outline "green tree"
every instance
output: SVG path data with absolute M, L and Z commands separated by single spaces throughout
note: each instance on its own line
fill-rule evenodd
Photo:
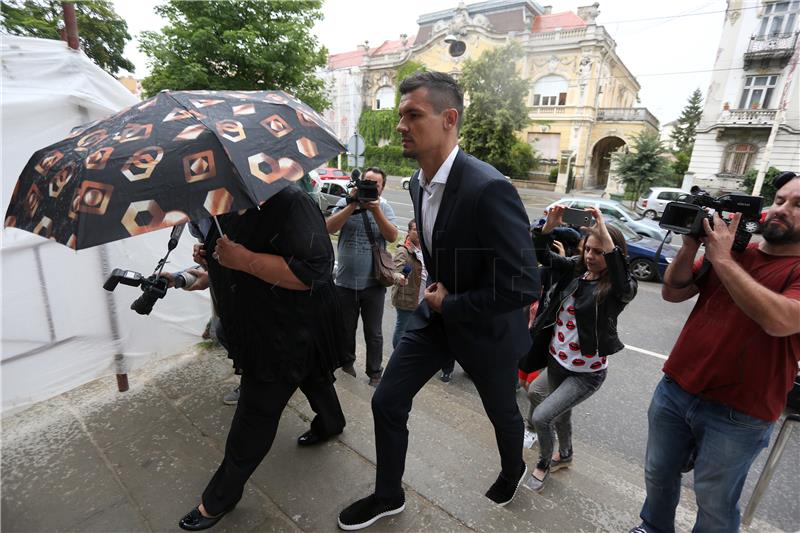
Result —
M 320 112 L 328 105 L 322 80 L 314 75 L 314 70 L 327 64 L 327 50 L 321 46 L 312 30 L 314 23 L 322 18 L 321 0 L 271 0 L 267 2 L 255 0 L 232 0 L 202 1 L 170 0 L 155 9 L 168 23 L 160 32 L 142 32 L 140 49 L 148 56 L 151 74 L 142 81 L 143 90 L 150 96 L 163 89 L 182 90 L 202 89 L 217 90 L 260 90 L 281 89 L 291 93 Z
M 696 134 L 696 128 L 702 116 L 702 94 L 699 88 L 692 93 L 675 126 L 670 136 L 675 144 L 675 151 L 684 153 L 691 157 Z
M 127 23 L 114 12 L 111 2 L 106 0 L 94 0 L 90 1 L 73 2 L 75 6 L 80 46 L 86 55 L 110 74 L 117 74 L 120 69 L 134 72 L 134 65 L 123 56 L 124 47 L 131 38 L 128 32 Z M 1 27 L 11 34 L 57 40 L 61 38 L 59 29 L 63 24 L 63 9 L 60 1 L 50 0 L 5 0 L 0 3 L 2 7 Z
M 782 172 L 780 169 L 770 166 L 766 172 L 761 190 L 761 195 L 764 200 L 763 206 L 769 206 L 774 202 L 774 198 L 777 191 L 773 185 L 773 181 L 776 176 Z M 757 169 L 753 168 L 748 170 L 741 184 L 742 190 L 748 194 L 752 194 L 757 175 Z
M 525 176 L 528 170 L 536 164 L 535 155 L 531 147 L 517 138 L 516 133 L 529 123 L 528 110 L 524 100 L 528 90 L 527 82 L 521 78 L 516 69 L 516 60 L 521 57 L 521 47 L 513 42 L 508 45 L 484 52 L 478 59 L 465 62 L 461 82 L 469 99 L 461 132 L 462 144 L 465 150 L 496 167 L 502 173 L 516 177 Z
M 632 149 L 628 152 L 618 151 L 612 155 L 612 160 L 616 165 L 616 171 L 627 190 L 633 192 L 634 198 L 638 198 L 643 190 L 652 184 L 657 179 L 671 174 L 671 167 L 663 156 L 665 149 L 657 133 L 645 130 L 632 137 Z

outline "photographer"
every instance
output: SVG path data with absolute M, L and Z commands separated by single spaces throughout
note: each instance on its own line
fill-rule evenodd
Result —
M 800 178 L 787 171 L 775 177 L 776 198 L 765 219 L 762 242 L 750 245 L 741 252 L 731 251 L 741 214 L 736 214 L 728 226 L 715 213 L 712 224 L 704 220 L 705 235 L 699 239 L 684 235 L 682 248 L 666 271 L 661 295 L 667 302 L 682 302 L 700 295 L 663 369 L 664 375 L 653 395 L 648 414 L 649 428 L 645 467 L 647 497 L 640 514 L 643 522 L 634 532 L 672 532 L 681 486 L 681 471 L 694 455 L 694 485 L 698 508 L 694 531 L 738 531 L 740 520 L 738 502 L 748 470 L 760 451 L 768 445 L 773 424 L 782 412 L 800 360 Z M 694 261 L 701 243 L 705 245 L 705 259 L 712 266 L 704 276 L 696 277 L 703 260 Z
M 362 213 L 365 212 L 374 237 L 380 247 L 386 249 L 386 242 L 394 242 L 399 232 L 394 224 L 395 216 L 391 205 L 380 196 L 386 183 L 386 173 L 379 168 L 371 167 L 364 172 L 362 180 L 376 182 L 378 199 L 368 202 L 358 201 L 359 187 L 352 187 L 349 197 L 340 199 L 326 223 L 328 234 L 339 232 L 337 265 L 335 280 L 343 313 L 347 348 L 350 364 L 342 368 L 345 372 L 356 375 L 353 365 L 356 359 L 356 334 L 359 315 L 362 319 L 366 349 L 366 372 L 371 386 L 377 386 L 381 377 L 383 352 L 382 321 L 386 288 L 378 282 L 373 271 L 372 249 Z

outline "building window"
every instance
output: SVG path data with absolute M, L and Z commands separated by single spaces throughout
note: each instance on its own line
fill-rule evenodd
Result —
M 732 144 L 727 146 L 725 150 L 725 154 L 723 162 L 722 173 L 736 175 L 744 175 L 752 166 L 754 162 L 757 148 L 754 144 Z
M 765 37 L 792 33 L 795 28 L 796 20 L 800 11 L 800 0 L 794 0 L 792 1 L 779 1 L 767 3 L 764 8 L 760 28 L 759 26 L 758 37 Z
M 555 164 L 560 156 L 560 133 L 528 133 L 527 138 L 528 142 L 541 160 L 547 160 Z
M 746 77 L 745 85 L 739 105 L 739 109 L 769 109 L 770 102 L 777 80 L 777 75 L 770 75 L 766 76 L 750 76 Z
M 565 106 L 566 102 L 568 83 L 566 79 L 560 76 L 554 75 L 548 75 L 537 80 L 532 89 L 533 96 L 532 101 L 532 106 Z
M 374 109 L 378 110 L 385 109 L 390 109 L 394 108 L 395 91 L 393 87 L 385 86 L 379 89 L 376 94 L 375 103 Z

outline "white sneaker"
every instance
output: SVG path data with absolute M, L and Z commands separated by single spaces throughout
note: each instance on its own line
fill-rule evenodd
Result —
M 532 449 L 534 444 L 537 442 L 537 434 L 533 431 L 526 427 L 525 429 L 523 443 L 524 448 Z

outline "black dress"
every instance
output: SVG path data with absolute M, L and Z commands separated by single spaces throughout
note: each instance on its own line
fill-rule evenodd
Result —
M 287 187 L 265 203 L 261 208 L 219 217 L 222 230 L 230 239 L 253 252 L 283 256 L 296 277 L 310 287 L 310 291 L 290 290 L 271 285 L 247 273 L 222 267 L 212 257 L 219 234 L 215 224 L 206 236 L 205 247 L 218 312 L 237 367 L 259 381 L 280 381 L 297 384 L 308 378 L 331 381 L 333 371 L 340 366 L 343 353 L 341 317 L 332 278 L 334 254 L 323 216 L 308 195 L 295 187 Z

